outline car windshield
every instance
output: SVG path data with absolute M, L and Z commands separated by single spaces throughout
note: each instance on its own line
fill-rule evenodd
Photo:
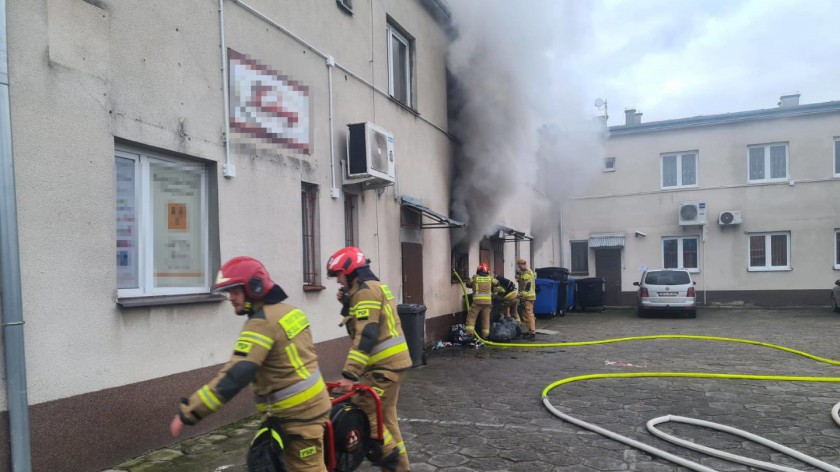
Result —
M 687 272 L 681 271 L 658 271 L 656 272 L 651 272 L 647 274 L 645 283 L 651 285 L 675 285 L 690 284 L 690 278 Z

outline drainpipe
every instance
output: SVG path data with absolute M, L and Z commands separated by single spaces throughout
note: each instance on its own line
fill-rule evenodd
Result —
M 2 319 L 7 397 L 9 416 L 12 470 L 16 472 L 31 472 L 31 456 L 23 325 L 23 321 L 16 200 L 12 144 L 9 85 L 8 74 L 6 0 L 0 0 L 0 182 L 2 186 L 0 193 L 0 297 L 2 301 Z
M 219 0 L 219 7 L 218 7 L 220 23 L 221 68 L 223 81 L 223 103 L 225 130 L 225 137 L 224 141 L 225 151 L 225 163 L 223 166 L 223 174 L 225 177 L 232 178 L 236 176 L 235 165 L 231 162 L 230 143 L 230 125 L 229 100 L 228 65 L 227 51 L 224 32 L 224 0 Z

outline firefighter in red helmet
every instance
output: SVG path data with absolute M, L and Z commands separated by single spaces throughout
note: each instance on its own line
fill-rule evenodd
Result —
M 481 315 L 481 330 L 482 338 L 487 339 L 490 333 L 490 314 L 492 307 L 492 297 L 493 289 L 500 283 L 494 278 L 489 275 L 489 266 L 485 263 L 480 263 L 476 270 L 476 274 L 466 284 L 473 289 L 473 298 L 467 318 L 466 323 L 465 330 L 468 335 L 475 335 L 475 324 L 478 316 Z
M 372 387 L 378 393 L 381 400 L 384 437 L 381 444 L 375 444 L 368 455 L 372 463 L 385 471 L 409 471 L 410 467 L 406 449 L 398 426 L 397 405 L 400 387 L 408 369 L 412 364 L 398 314 L 395 299 L 389 287 L 381 282 L 369 267 L 369 261 L 358 247 L 345 247 L 334 253 L 327 263 L 328 277 L 335 277 L 341 286 L 336 296 L 345 306 L 343 323 L 346 327 L 352 343 L 341 374 L 339 389 L 350 390 L 356 382 Z M 378 429 L 374 400 L 368 395 L 355 395 L 353 401 L 368 414 L 372 430 Z
M 307 317 L 301 310 L 283 302 L 288 295 L 272 280 L 262 263 L 250 257 L 235 257 L 223 265 L 212 288 L 216 292 L 226 292 L 236 314 L 248 316 L 234 346 L 231 358 L 214 378 L 188 398 L 182 398 L 179 410 L 169 426 L 174 438 L 180 435 L 184 425 L 193 425 L 218 410 L 244 388 L 250 384 L 264 421 L 248 452 L 248 469 L 326 472 L 323 439 L 331 402 L 317 363 L 317 357 Z

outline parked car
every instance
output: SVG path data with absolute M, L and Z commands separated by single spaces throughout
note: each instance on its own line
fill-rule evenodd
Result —
M 649 269 L 644 271 L 640 282 L 634 282 L 634 285 L 639 287 L 637 313 L 641 318 L 657 312 L 669 312 L 683 314 L 690 318 L 696 317 L 695 283 L 691 278 L 690 273 L 684 269 Z
M 840 280 L 835 281 L 835 285 L 832 289 L 831 295 L 833 311 L 840 313 Z

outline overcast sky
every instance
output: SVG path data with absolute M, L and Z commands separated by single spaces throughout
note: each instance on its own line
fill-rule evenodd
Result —
M 573 0 L 571 13 L 584 23 L 580 43 L 567 50 L 567 58 L 581 88 L 583 106 L 598 112 L 592 104 L 596 98 L 607 99 L 611 126 L 624 124 L 624 108 L 634 108 L 643 113 L 643 122 L 776 107 L 780 95 L 796 92 L 801 94 L 800 104 L 840 100 L 840 0 L 651 0 Z M 523 0 L 516 5 L 527 5 L 530 0 Z

